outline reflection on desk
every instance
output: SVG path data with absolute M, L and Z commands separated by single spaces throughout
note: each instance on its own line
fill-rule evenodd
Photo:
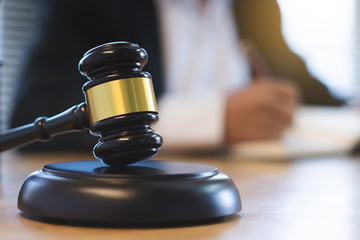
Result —
M 33 154 L 21 155 L 13 152 L 9 152 L 2 155 L 0 201 L 0 223 L 1 239 L 90 239 L 222 239 L 268 239 L 284 240 L 309 239 L 356 239 L 360 234 L 359 222 L 360 218 L 360 189 L 357 185 L 360 181 L 360 159 L 346 156 L 309 158 L 302 158 L 297 161 L 267 162 L 245 161 L 235 161 L 225 156 L 191 158 L 182 156 L 171 156 L 159 155 L 158 159 L 201 163 L 216 166 L 223 172 L 233 179 L 241 194 L 243 205 L 243 210 L 234 216 L 221 222 L 198 225 L 170 227 L 162 228 L 93 227 L 54 224 L 30 220 L 20 215 L 16 207 L 17 194 L 23 181 L 31 172 L 40 168 L 45 164 L 68 160 L 74 161 L 92 159 L 91 155 L 71 154 Z

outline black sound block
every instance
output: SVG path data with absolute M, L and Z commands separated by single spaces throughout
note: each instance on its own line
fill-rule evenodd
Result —
M 112 168 L 98 161 L 84 161 L 57 163 L 47 165 L 28 176 L 20 191 L 18 199 L 18 208 L 23 212 L 32 216 L 65 220 L 93 222 L 134 224 L 139 223 L 163 223 L 208 220 L 231 215 L 241 210 L 241 203 L 238 191 L 232 180 L 224 174 L 219 172 L 215 167 L 201 164 L 150 160 L 136 163 L 127 167 L 117 168 Z

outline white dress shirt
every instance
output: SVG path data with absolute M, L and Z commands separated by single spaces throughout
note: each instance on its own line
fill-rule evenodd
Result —
M 158 0 L 157 5 L 160 18 L 165 68 L 165 93 L 158 103 L 160 121 L 153 128 L 164 137 L 164 148 L 186 148 L 213 147 L 220 146 L 224 139 L 226 98 L 230 93 L 247 85 L 249 81 L 250 72 L 247 62 L 238 47 L 238 35 L 235 25 L 231 0 L 208 0 L 203 6 L 199 0 Z

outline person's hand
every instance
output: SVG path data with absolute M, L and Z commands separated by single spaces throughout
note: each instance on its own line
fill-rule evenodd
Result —
M 255 81 L 246 88 L 228 97 L 226 109 L 225 132 L 225 141 L 230 144 L 246 140 L 262 140 L 279 139 L 286 128 L 291 125 L 294 111 L 299 101 L 299 93 L 297 88 L 292 84 L 288 82 L 269 79 L 262 79 L 259 81 Z

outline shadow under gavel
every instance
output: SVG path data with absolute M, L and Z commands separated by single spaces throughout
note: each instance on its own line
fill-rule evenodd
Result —
M 142 71 L 148 57 L 146 51 L 136 44 L 127 42 L 115 42 L 98 46 L 85 53 L 79 64 L 79 71 L 90 80 L 84 84 L 83 89 L 86 102 L 76 105 L 60 114 L 49 118 L 45 117 L 39 117 L 32 123 L 0 133 L 0 152 L 37 141 L 49 141 L 55 135 L 68 132 L 90 130 L 92 135 L 101 136 L 93 151 L 95 157 L 110 166 L 122 166 L 148 159 L 156 155 L 162 144 L 162 137 L 152 130 L 150 126 L 158 121 L 157 107 L 150 73 Z

